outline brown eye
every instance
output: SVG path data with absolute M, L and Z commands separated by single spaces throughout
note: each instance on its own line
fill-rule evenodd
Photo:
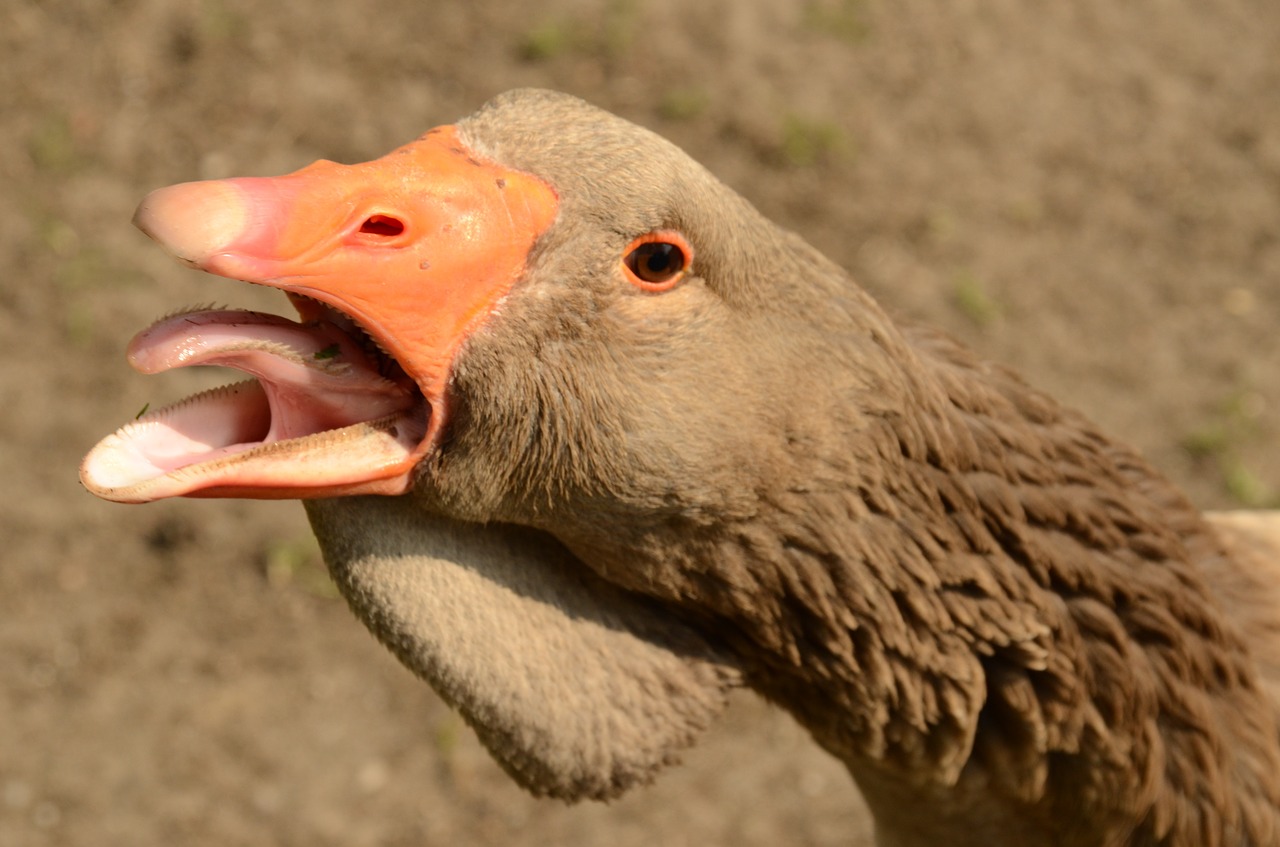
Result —
M 676 245 L 664 242 L 650 242 L 639 246 L 632 251 L 627 258 L 627 265 L 637 277 L 646 282 L 656 284 L 664 283 L 683 270 L 685 257 L 682 250 Z
M 692 251 L 684 238 L 677 233 L 661 232 L 643 236 L 632 243 L 624 259 L 624 267 L 631 282 L 647 291 L 664 291 L 674 287 L 680 280 L 691 263 Z

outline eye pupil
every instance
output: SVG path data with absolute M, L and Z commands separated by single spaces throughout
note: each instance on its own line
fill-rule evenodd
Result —
M 664 283 L 672 280 L 685 269 L 686 263 L 685 253 L 678 245 L 666 242 L 656 241 L 639 244 L 627 257 L 627 264 L 631 271 L 642 281 L 657 284 Z
M 672 264 L 673 254 L 678 252 L 673 245 L 665 244 L 650 245 L 651 249 L 644 251 L 644 260 L 646 269 L 652 273 L 659 274 L 664 273 Z

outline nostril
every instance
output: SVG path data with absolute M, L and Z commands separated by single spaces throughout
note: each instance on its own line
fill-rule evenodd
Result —
M 380 214 L 375 214 L 366 219 L 360 228 L 359 232 L 385 237 L 398 236 L 404 232 L 405 226 L 403 222 L 393 217 Z

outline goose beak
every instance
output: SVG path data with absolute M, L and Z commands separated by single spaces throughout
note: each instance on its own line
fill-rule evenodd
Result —
M 130 362 L 145 373 L 193 364 L 215 364 L 243 370 L 256 378 L 258 386 L 192 398 L 143 417 L 98 444 L 82 464 L 82 481 L 99 496 L 133 502 L 172 496 L 310 497 L 362 493 L 399 494 L 411 488 L 413 468 L 437 445 L 448 412 L 447 383 L 456 351 L 523 274 L 529 252 L 557 217 L 556 193 L 539 178 L 483 160 L 467 149 L 454 127 L 441 127 L 376 161 L 348 166 L 322 160 L 288 176 L 193 182 L 164 188 L 147 195 L 135 214 L 135 224 L 183 263 L 214 274 L 285 290 L 299 314 L 299 321 L 225 310 L 171 316 L 140 334 L 130 346 Z

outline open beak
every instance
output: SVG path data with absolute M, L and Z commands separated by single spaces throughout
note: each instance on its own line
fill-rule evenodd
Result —
M 185 183 L 156 191 L 142 201 L 134 222 L 183 262 L 211 273 L 284 289 L 300 315 L 298 321 L 259 313 L 226 310 L 186 312 L 162 320 L 133 338 L 128 354 L 131 365 L 146 374 L 199 363 L 242 369 L 255 379 L 201 394 L 138 418 L 97 444 L 81 464 L 81 480 L 92 493 L 114 501 L 143 502 L 177 495 L 283 498 L 402 493 L 412 487 L 414 467 L 437 445 L 448 415 L 446 386 L 457 349 L 522 275 L 533 244 L 554 222 L 558 204 L 553 190 L 538 178 L 481 160 L 464 146 L 453 127 L 441 127 L 376 161 L 347 167 L 323 160 L 287 176 Z

